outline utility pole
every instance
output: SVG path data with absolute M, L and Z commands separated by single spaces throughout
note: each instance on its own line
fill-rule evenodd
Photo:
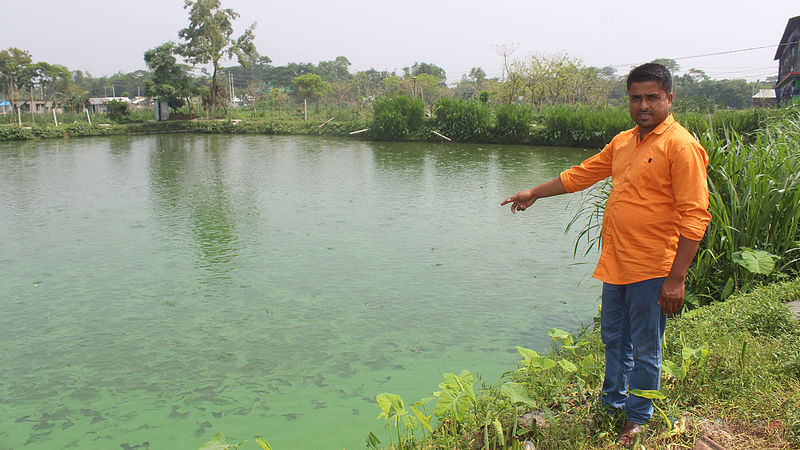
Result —
M 112 97 L 116 98 L 115 91 L 115 87 L 113 83 L 112 85 Z

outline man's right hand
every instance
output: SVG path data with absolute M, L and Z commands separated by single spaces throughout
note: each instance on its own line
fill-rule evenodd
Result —
M 507 204 L 511 203 L 511 212 L 514 213 L 517 211 L 524 211 L 534 203 L 538 197 L 533 194 L 533 189 L 529 190 L 522 191 L 516 194 L 502 202 L 499 206 L 504 206 Z
M 567 193 L 559 177 L 556 177 L 551 180 L 534 187 L 528 190 L 522 191 L 502 202 L 500 205 L 501 206 L 511 203 L 511 209 L 512 213 L 519 211 L 524 211 L 534 203 L 537 199 Z

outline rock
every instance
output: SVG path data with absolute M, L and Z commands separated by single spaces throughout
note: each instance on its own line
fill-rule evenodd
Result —
M 707 434 L 704 434 L 696 441 L 693 450 L 727 450 L 722 446 L 709 437 Z

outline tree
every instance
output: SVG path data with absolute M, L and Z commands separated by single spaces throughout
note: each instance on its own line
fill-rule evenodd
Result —
M 674 59 L 664 58 L 657 58 L 650 62 L 660 64 L 667 68 L 673 76 L 680 70 L 680 66 Z
M 289 97 L 287 93 L 282 88 L 278 87 L 272 87 L 267 91 L 265 96 L 266 100 L 271 106 L 273 110 L 276 106 L 278 109 L 278 115 L 281 116 L 283 106 L 289 103 Z
M 160 46 L 147 50 L 144 54 L 144 59 L 148 67 L 152 72 L 152 79 L 144 79 L 145 95 L 157 98 L 160 102 L 165 100 L 171 109 L 175 110 L 188 103 L 191 115 L 192 109 L 190 97 L 195 94 L 192 77 L 188 74 L 188 67 L 178 63 L 175 57 L 175 43 L 167 42 Z
M 343 81 L 352 78 L 352 76 L 349 72 L 349 68 L 351 65 L 350 61 L 345 56 L 338 56 L 334 61 L 320 61 L 317 66 L 316 73 L 321 76 L 324 80 L 328 82 Z
M 312 99 L 317 101 L 317 112 L 319 112 L 319 107 L 318 100 L 328 91 L 330 87 L 328 83 L 322 80 L 320 76 L 316 74 L 304 74 L 293 79 L 292 83 L 298 96 L 299 97 L 304 100 L 310 100 Z
M 177 52 L 186 58 L 192 65 L 203 64 L 211 64 L 213 69 L 212 73 L 210 95 L 210 110 L 212 119 L 215 113 L 216 101 L 220 91 L 217 81 L 217 73 L 222 59 L 225 55 L 230 59 L 235 55 L 240 65 L 247 66 L 259 57 L 253 42 L 255 22 L 241 36 L 233 38 L 233 29 L 232 22 L 240 16 L 231 9 L 222 9 L 220 0 L 185 0 L 184 9 L 189 9 L 189 26 L 179 31 L 179 37 L 185 41 L 177 47 Z
M 73 112 L 79 112 L 84 108 L 90 92 L 81 84 L 83 80 L 83 74 L 79 69 L 71 73 L 69 77 L 55 81 L 56 89 L 55 95 L 57 100 L 63 107 L 67 108 Z
M 482 68 L 478 67 L 473 67 L 470 71 L 468 75 L 463 75 L 461 81 L 457 84 L 455 92 L 456 97 L 466 99 L 473 99 L 478 97 L 478 93 L 482 90 L 482 86 L 486 78 L 486 75 Z
M 409 95 L 411 92 L 408 86 L 408 80 L 394 75 L 391 76 L 383 79 L 382 78 L 381 83 L 385 90 L 385 94 L 390 96 L 403 95 Z
M 428 73 L 420 73 L 416 78 L 415 82 L 416 86 L 415 91 L 416 96 L 419 96 L 425 102 L 432 104 L 441 96 L 443 90 L 448 89 L 442 83 L 442 79 Z
M 56 64 L 51 64 L 44 62 L 39 62 L 27 65 L 22 71 L 19 82 L 27 88 L 40 87 L 44 93 L 49 86 L 59 79 L 69 79 L 72 75 L 66 67 Z
M 428 74 L 438 79 L 443 84 L 446 79 L 446 74 L 444 69 L 440 67 L 433 64 L 422 62 L 416 62 L 410 69 L 406 67 L 403 69 L 407 77 L 408 76 L 418 76 L 422 74 Z
M 0 79 L 2 79 L 2 87 L 5 94 L 11 102 L 13 109 L 15 97 L 15 94 L 22 81 L 21 78 L 26 68 L 30 65 L 32 60 L 29 52 L 14 47 L 10 47 L 6 50 L 0 51 Z

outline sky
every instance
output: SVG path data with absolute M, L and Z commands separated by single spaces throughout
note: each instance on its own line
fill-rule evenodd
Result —
M 774 54 L 789 18 L 800 15 L 800 3 L 796 0 L 754 1 L 730 0 L 616 1 L 410 0 L 389 2 L 377 0 L 222 0 L 222 5 L 241 14 L 235 25 L 237 34 L 256 21 L 255 42 L 259 53 L 272 59 L 274 65 L 301 62 L 315 63 L 345 55 L 352 64 L 351 72 L 373 68 L 399 72 L 417 62 L 433 63 L 445 69 L 448 83 L 454 83 L 474 67 L 481 67 L 489 77 L 502 77 L 503 60 L 500 47 L 514 50 L 509 59 L 563 52 L 591 67 L 615 66 L 619 75 L 627 73 L 631 66 L 658 58 L 675 58 L 683 73 L 691 68 L 703 69 L 711 78 L 761 80 L 778 73 Z M 142 53 L 167 41 L 179 41 L 178 31 L 189 24 L 183 0 L 30 0 L 26 2 L 3 0 L 0 30 L 0 49 L 15 47 L 29 51 L 34 60 L 65 65 L 71 70 L 84 70 L 96 77 L 146 68 Z

